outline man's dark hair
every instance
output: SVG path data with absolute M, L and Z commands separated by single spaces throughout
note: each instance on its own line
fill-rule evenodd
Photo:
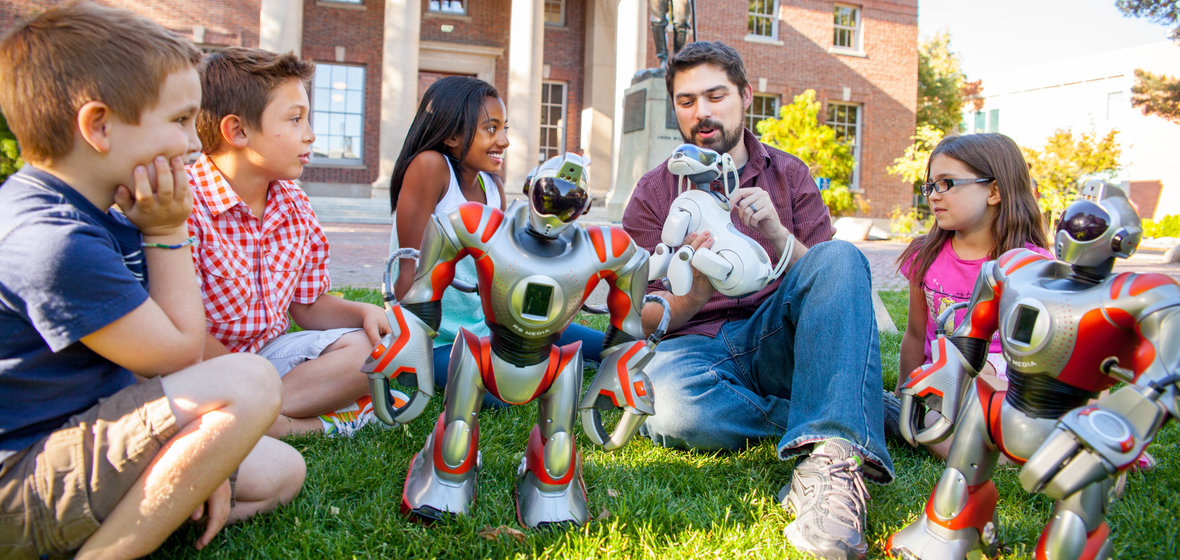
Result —
M 687 70 L 706 63 L 714 64 L 724 69 L 730 81 L 734 83 L 739 90 L 743 90 L 749 83 L 743 61 L 739 53 L 731 47 L 719 41 L 711 42 L 702 41 L 690 43 L 674 54 L 667 64 L 666 75 L 666 86 L 670 97 L 674 95 L 673 88 L 674 77 L 678 72 Z

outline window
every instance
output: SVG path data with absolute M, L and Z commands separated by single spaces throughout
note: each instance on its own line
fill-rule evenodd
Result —
M 428 12 L 450 14 L 462 15 L 466 14 L 466 8 L 464 0 L 430 0 L 428 6 Z
M 847 5 L 836 4 L 834 8 L 834 31 L 833 46 L 837 48 L 857 51 L 861 50 L 860 39 L 860 23 L 859 8 Z
M 777 11 L 778 0 L 750 0 L 748 11 L 748 34 L 754 36 L 773 38 L 777 37 Z
M 557 26 L 565 26 L 565 16 L 564 12 L 565 0 L 544 0 L 544 21 L 546 25 Z
M 551 82 L 547 81 L 542 84 L 540 139 L 538 161 L 544 161 L 551 157 L 564 154 L 565 148 L 566 83 L 562 82 Z
M 758 135 L 760 134 L 757 129 L 757 123 L 767 118 L 777 118 L 778 104 L 779 99 L 777 95 L 770 95 L 754 94 L 752 103 L 746 115 L 746 127 Z
M 351 66 L 318 62 L 316 66 L 312 94 L 312 126 L 317 138 L 312 149 L 312 159 L 319 163 L 333 163 L 360 164 L 363 154 L 363 140 L 365 68 L 358 66 Z
M 835 130 L 837 140 L 845 142 L 851 148 L 854 159 L 854 164 L 850 188 L 854 190 L 859 190 L 859 139 L 860 105 L 829 102 L 827 106 L 827 125 Z

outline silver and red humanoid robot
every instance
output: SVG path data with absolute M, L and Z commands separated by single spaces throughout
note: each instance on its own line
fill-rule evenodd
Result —
M 442 291 L 453 284 L 455 263 L 468 256 L 474 259 L 484 314 L 492 335 L 480 338 L 463 328 L 454 343 L 448 368 L 443 411 L 420 452 L 413 457 L 406 478 L 401 507 L 404 513 L 426 521 L 468 512 L 476 494 L 476 477 L 480 465 L 478 413 L 485 391 L 510 405 L 539 401 L 540 412 L 517 473 L 516 516 L 527 527 L 586 523 L 588 516 L 580 457 L 574 444 L 574 420 L 580 411 L 584 430 L 591 441 L 611 451 L 625 445 L 654 410 L 652 386 L 643 370 L 667 324 L 666 302 L 664 320 L 651 337 L 644 339 L 641 312 L 648 273 L 648 254 L 619 227 L 583 227 L 573 222 L 589 208 L 590 198 L 584 184 L 585 163 L 577 154 L 551 158 L 532 172 L 526 184 L 527 205 L 517 201 L 505 212 L 476 203 L 465 203 L 447 216 L 432 216 L 425 232 L 413 284 L 400 303 L 393 302 L 388 280 L 399 255 L 392 257 L 386 272 L 387 310 L 393 330 L 373 352 L 362 369 L 370 378 L 376 416 L 388 424 L 406 423 L 421 413 L 433 392 L 431 340 L 440 321 Z M 580 342 L 558 347 L 556 342 L 600 280 L 610 285 L 607 301 L 610 318 L 598 373 L 580 404 L 583 365 Z M 417 388 L 406 405 L 396 409 L 386 398 L 390 378 Z M 600 409 L 615 407 L 624 411 L 611 433 L 603 425 Z
M 1055 510 L 1036 546 L 1036 559 L 1108 558 L 1111 553 L 1110 531 L 1104 520 L 1116 478 L 1133 465 L 1165 420 L 1178 414 L 1180 358 L 1180 285 L 1164 274 L 1112 273 L 1115 258 L 1126 258 L 1136 250 L 1141 234 L 1140 221 L 1122 191 L 1101 181 L 1090 181 L 1063 214 L 1055 233 L 1055 261 L 1023 249 L 1009 251 L 982 268 L 964 322 L 949 336 L 935 339 L 931 363 L 916 369 L 902 388 L 901 434 L 912 443 L 934 443 L 954 434 L 945 469 L 919 518 L 889 538 L 889 554 L 908 559 L 959 559 L 971 553 L 993 554 L 997 547 L 996 488 L 990 479 L 1000 453 L 1022 467 L 1018 478 L 1026 491 L 1043 493 L 1056 500 Z M 998 329 L 1008 370 L 1009 389 L 995 392 L 987 383 L 973 379 L 985 361 L 989 341 Z M 1093 404 L 1087 404 L 1121 380 L 1127 384 Z
M 783 274 L 794 247 L 793 237 L 787 244 L 787 249 L 774 267 L 765 249 L 733 225 L 729 198 L 739 183 L 738 173 L 731 156 L 691 144 L 684 144 L 676 148 L 666 164 L 669 171 L 677 177 L 678 195 L 671 204 L 661 232 L 661 243 L 657 244 L 651 258 L 650 276 L 652 280 L 667 278 L 667 287 L 671 293 L 681 296 L 690 292 L 694 268 L 705 275 L 715 290 L 729 297 L 738 298 L 758 292 Z M 687 234 L 709 231 L 714 239 L 711 247 L 694 250 L 683 242 Z M 720 180 L 724 192 L 711 191 L 711 183 Z

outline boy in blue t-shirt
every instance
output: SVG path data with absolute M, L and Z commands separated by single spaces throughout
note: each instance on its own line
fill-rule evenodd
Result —
M 197 48 L 158 25 L 126 11 L 89 3 L 73 3 L 48 11 L 20 25 L 0 41 L 0 105 L 29 165 L 0 185 L 0 395 L 0 555 L 17 558 L 59 555 L 137 557 L 150 553 L 187 518 L 207 518 L 206 530 L 195 545 L 203 548 L 223 525 L 291 500 L 303 483 L 305 467 L 299 452 L 276 440 L 262 437 L 280 408 L 279 381 L 271 364 L 256 356 L 241 354 L 200 362 L 206 326 L 185 223 L 193 205 L 182 158 L 201 147 L 193 124 L 201 101 Z

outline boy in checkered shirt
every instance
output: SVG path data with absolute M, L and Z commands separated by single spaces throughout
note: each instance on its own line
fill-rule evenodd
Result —
M 280 55 L 259 49 L 231 48 L 209 55 L 202 77 L 203 99 L 197 123 L 203 154 L 188 169 L 194 194 L 194 210 L 188 221 L 189 232 L 201 242 L 193 257 L 201 280 L 208 332 L 205 348 L 206 358 L 233 352 L 255 352 L 274 363 L 282 379 L 283 410 L 267 435 L 276 436 L 298 433 L 322 433 L 348 436 L 374 418 L 368 392 L 368 378 L 359 370 L 369 352 L 391 329 L 382 309 L 372 304 L 348 301 L 329 293 L 328 243 L 307 197 L 294 182 L 308 162 L 315 137 L 308 118 L 309 100 L 305 84 L 313 75 L 313 63 L 298 60 L 293 54 Z M 289 316 L 304 330 L 288 334 Z
M 0 41 L 0 105 L 28 163 L 0 186 L 0 480 L 0 555 L 5 558 L 84 557 L 133 558 L 151 553 L 188 517 L 207 521 L 196 548 L 205 546 L 222 526 L 291 500 L 303 484 L 305 465 L 299 453 L 284 443 L 261 435 L 274 421 L 280 405 L 278 377 L 269 362 L 243 354 L 201 361 L 205 327 L 185 223 L 193 205 L 182 158 L 199 147 L 193 122 L 200 104 L 199 50 L 159 25 L 124 10 L 88 3 L 69 3 L 20 24 Z

